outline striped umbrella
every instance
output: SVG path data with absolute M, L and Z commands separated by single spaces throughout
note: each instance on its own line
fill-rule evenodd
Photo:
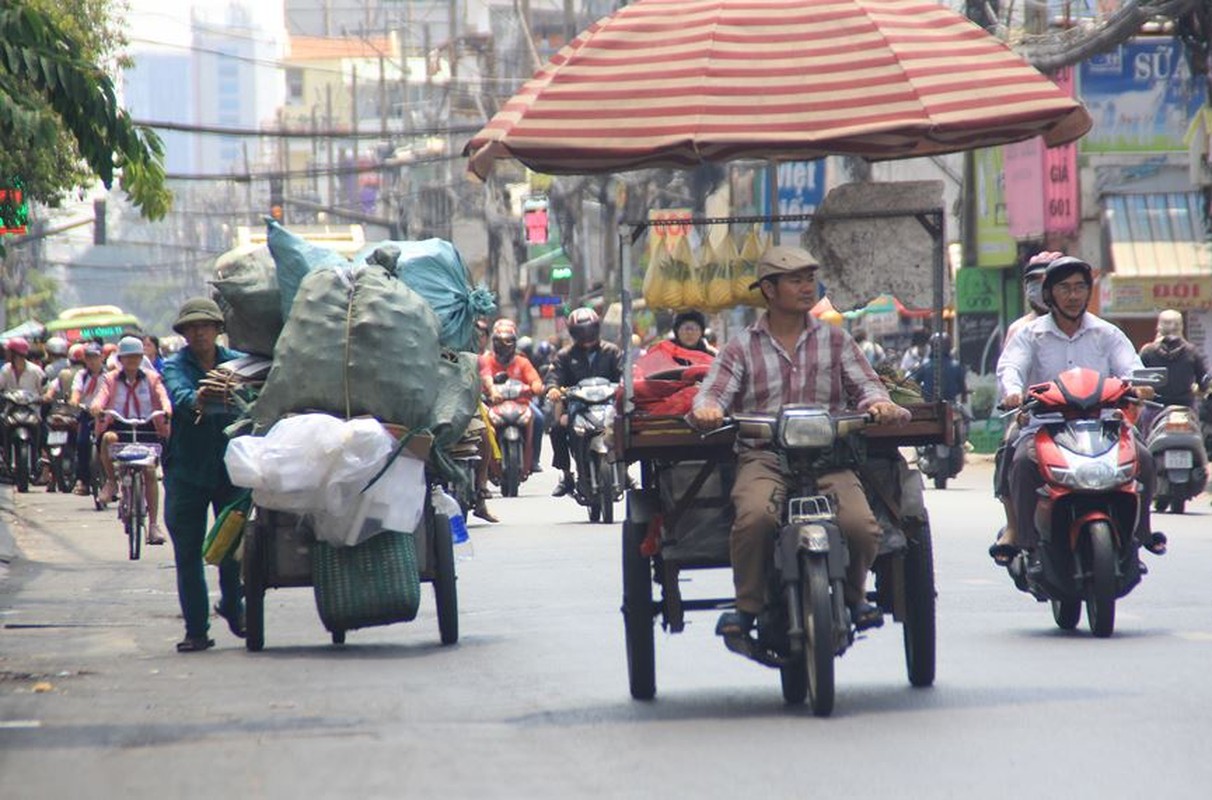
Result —
M 915 157 L 1008 143 L 1042 135 L 1050 146 L 1078 139 L 1093 124 L 1085 109 L 996 39 L 960 15 L 930 0 L 638 0 L 584 31 L 537 73 L 466 146 L 470 171 L 484 178 L 498 158 L 514 158 L 540 172 L 554 174 L 614 172 L 653 167 L 684 167 L 743 158 L 800 160 L 835 154 L 852 154 L 875 160 Z

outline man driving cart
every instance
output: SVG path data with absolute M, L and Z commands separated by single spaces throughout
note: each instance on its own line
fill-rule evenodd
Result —
M 851 408 L 870 413 L 879 424 L 905 424 L 911 413 L 894 403 L 854 340 L 842 329 L 819 322 L 808 313 L 818 300 L 815 274 L 820 262 L 809 252 L 799 247 L 775 246 L 761 258 L 753 288 L 760 288 L 768 310 L 722 349 L 695 398 L 690 421 L 701 430 L 719 427 L 728 413 L 776 414 L 784 404 L 812 404 L 827 407 L 832 413 Z M 768 584 L 767 568 L 771 561 L 789 476 L 777 455 L 758 442 L 737 437 L 737 474 L 731 498 L 736 514 L 729 541 L 737 608 L 720 616 L 716 634 L 728 637 L 748 635 L 765 605 Z M 817 482 L 822 493 L 835 498 L 838 523 L 851 551 L 844 596 L 858 630 L 882 625 L 882 610 L 866 601 L 865 579 L 878 552 L 881 530 L 856 473 L 840 463 L 837 469 L 825 472 Z

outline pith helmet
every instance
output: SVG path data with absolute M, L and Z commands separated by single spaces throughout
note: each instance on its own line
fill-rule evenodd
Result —
M 224 316 L 216 302 L 208 298 L 200 297 L 186 300 L 181 307 L 177 318 L 173 325 L 173 330 L 179 334 L 183 333 L 183 328 L 190 323 L 205 322 L 211 322 L 222 326 L 224 322 Z

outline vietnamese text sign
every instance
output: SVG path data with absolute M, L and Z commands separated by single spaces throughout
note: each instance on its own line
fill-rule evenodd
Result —
M 1137 152 L 1178 152 L 1187 150 L 1183 138 L 1191 121 L 1204 103 L 1207 82 L 1192 77 L 1181 43 L 1171 37 L 1148 37 L 1134 40 L 1082 63 L 1079 72 L 1080 96 L 1094 120 L 1094 128 L 1080 141 L 1084 153 Z
M 1045 233 L 1071 234 L 1077 232 L 1080 222 L 1080 200 L 1078 180 L 1077 151 L 1076 142 L 1045 149 Z M 1065 67 L 1054 76 L 1054 81 L 1068 96 L 1075 96 L 1074 72 L 1072 67 Z
M 1153 312 L 1169 308 L 1181 310 L 1212 309 L 1212 276 L 1190 276 L 1186 277 L 1111 278 L 1109 313 Z
M 778 208 L 773 211 L 770 207 L 769 188 L 767 184 L 767 172 L 763 170 L 759 182 L 761 197 L 759 205 L 763 215 L 793 215 L 814 213 L 822 201 L 825 188 L 825 163 L 824 158 L 812 161 L 778 163 L 777 168 L 778 196 Z M 780 224 L 780 232 L 785 244 L 799 244 L 801 235 L 808 227 L 808 221 L 785 221 Z

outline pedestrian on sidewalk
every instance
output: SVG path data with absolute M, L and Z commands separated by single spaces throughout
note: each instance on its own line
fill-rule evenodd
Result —
M 198 386 L 207 373 L 220 364 L 241 355 L 216 343 L 225 319 L 216 303 L 208 298 L 193 298 L 184 303 L 172 328 L 186 340 L 186 346 L 164 362 L 164 379 L 178 424 L 173 427 L 164 464 L 165 486 L 165 521 L 174 546 L 179 601 L 185 622 L 185 638 L 177 644 L 177 652 L 194 652 L 211 648 L 215 642 L 209 638 L 209 605 L 202 550 L 208 521 L 208 505 L 216 515 L 236 498 L 224 461 L 227 439 L 223 430 L 235 420 L 235 414 L 204 409 L 209 393 Z M 238 564 L 229 557 L 219 565 L 220 602 L 215 608 L 235 636 L 244 637 L 244 604 Z

